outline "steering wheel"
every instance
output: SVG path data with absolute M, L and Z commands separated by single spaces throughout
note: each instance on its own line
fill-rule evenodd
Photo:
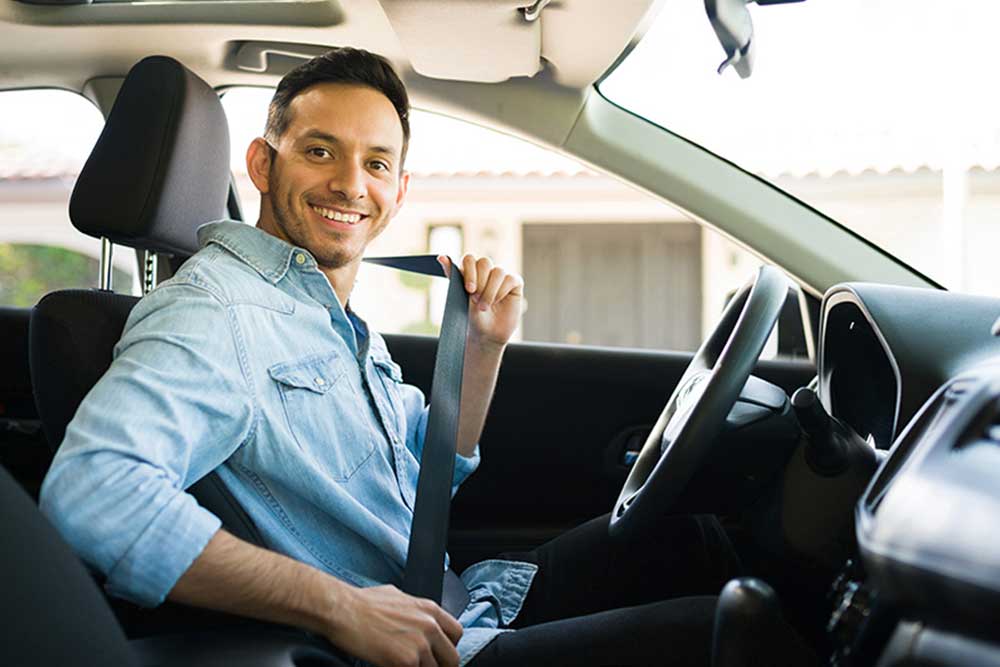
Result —
M 610 517 L 609 532 L 614 538 L 631 535 L 654 521 L 681 493 L 701 465 L 711 457 L 723 455 L 716 443 L 727 416 L 741 393 L 777 320 L 786 298 L 789 284 L 783 273 L 774 266 L 764 265 L 733 297 L 715 328 L 695 354 L 645 442 L 622 488 Z

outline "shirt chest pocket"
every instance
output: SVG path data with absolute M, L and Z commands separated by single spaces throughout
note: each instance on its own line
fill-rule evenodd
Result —
M 405 428 L 402 418 L 403 413 L 402 398 L 400 387 L 403 382 L 402 372 L 400 366 L 388 358 L 373 356 L 372 361 L 382 386 L 388 399 L 388 404 L 393 412 L 393 416 L 397 421 L 397 428 L 401 431 Z
M 392 398 L 398 399 L 398 387 L 403 381 L 401 367 L 389 358 L 373 357 L 372 361 L 380 376 L 384 387 Z
M 362 408 L 361 397 L 350 387 L 344 363 L 336 354 L 316 356 L 274 365 L 267 370 L 279 393 L 287 426 L 301 450 L 320 464 L 333 479 L 344 483 L 369 459 L 376 445 L 359 414 Z

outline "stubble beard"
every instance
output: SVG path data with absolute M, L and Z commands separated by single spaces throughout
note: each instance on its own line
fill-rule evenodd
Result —
M 355 257 L 349 255 L 342 247 L 332 246 L 323 246 L 322 239 L 316 238 L 312 244 L 310 238 L 311 227 L 307 222 L 294 214 L 292 196 L 290 192 L 285 198 L 272 198 L 272 212 L 276 226 L 281 229 L 286 238 L 293 244 L 307 250 L 312 254 L 320 268 L 327 269 L 338 269 L 350 263 Z M 303 206 L 308 208 L 308 204 L 303 202 Z

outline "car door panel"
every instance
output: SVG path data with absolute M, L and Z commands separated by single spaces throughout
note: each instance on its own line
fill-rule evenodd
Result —
M 450 543 L 456 566 L 506 550 L 528 549 L 572 526 L 609 511 L 626 475 L 620 457 L 629 438 L 644 438 L 691 359 L 692 353 L 578 347 L 520 342 L 507 348 L 481 443 L 482 462 L 479 469 L 463 486 L 453 501 Z M 422 336 L 390 335 L 385 337 L 395 360 L 402 366 L 406 381 L 420 387 L 429 395 L 436 339 Z M 816 370 L 810 361 L 766 361 L 760 363 L 755 374 L 790 391 L 809 382 Z

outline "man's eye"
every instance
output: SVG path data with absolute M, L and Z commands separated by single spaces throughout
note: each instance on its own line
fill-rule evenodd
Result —
M 371 167 L 376 170 L 383 171 L 389 171 L 390 169 L 389 165 L 382 161 L 374 161 L 371 163 Z
M 321 147 L 315 147 L 307 150 L 307 153 L 311 156 L 320 158 L 325 159 L 332 157 L 332 153 L 328 149 Z

